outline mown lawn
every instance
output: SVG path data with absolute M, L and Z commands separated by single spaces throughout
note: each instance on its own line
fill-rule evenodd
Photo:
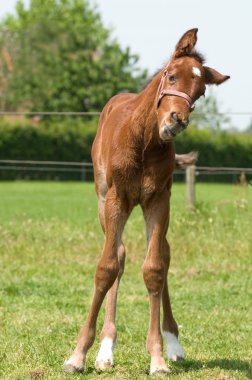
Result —
M 126 270 L 121 283 L 118 307 L 118 342 L 115 352 L 115 367 L 107 373 L 97 373 L 94 368 L 94 362 L 98 347 L 98 338 L 103 319 L 104 309 L 99 316 L 97 340 L 89 353 L 85 373 L 81 375 L 71 375 L 63 373 L 62 364 L 73 348 L 78 331 L 84 320 L 91 299 L 95 266 L 102 247 L 103 237 L 98 223 L 96 199 L 93 184 L 71 183 L 37 183 L 16 182 L 0 184 L 0 375 L 0 379 L 148 379 L 149 357 L 144 349 L 149 317 L 147 293 L 142 279 L 141 268 L 146 250 L 144 228 L 140 210 L 136 209 L 129 220 L 124 236 L 127 252 Z M 194 213 L 185 209 L 184 185 L 173 186 L 171 226 L 168 234 L 172 250 L 172 260 L 170 274 L 170 290 L 174 312 L 180 327 L 180 340 L 186 353 L 186 361 L 170 365 L 171 373 L 167 378 L 176 380 L 183 379 L 251 379 L 252 335 L 252 188 L 227 185 L 197 184 L 197 209 Z

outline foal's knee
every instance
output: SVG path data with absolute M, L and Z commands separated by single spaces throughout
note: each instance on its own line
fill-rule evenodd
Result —
M 106 258 L 106 260 L 105 261 L 102 257 L 98 263 L 96 270 L 95 279 L 95 284 L 97 289 L 103 293 L 104 292 L 106 293 L 110 288 L 113 284 L 118 275 L 119 271 L 119 265 L 117 257 L 116 256 L 112 258 Z
M 164 281 L 165 277 L 164 265 L 163 260 L 154 260 L 148 259 L 144 261 L 143 270 L 143 275 L 146 286 L 149 292 L 156 295 L 160 294 L 163 288 Z

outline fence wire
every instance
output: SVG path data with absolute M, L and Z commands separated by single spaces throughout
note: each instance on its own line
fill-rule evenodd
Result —
M 67 180 L 89 181 L 93 180 L 93 164 L 90 162 L 79 162 L 57 161 L 19 160 L 0 160 L 0 179 L 9 178 L 3 173 L 14 173 L 8 177 L 11 179 L 36 179 Z M 200 180 L 209 176 L 211 177 L 216 176 L 218 177 L 223 176 L 222 183 L 225 178 L 223 177 L 229 178 L 229 182 L 240 182 L 240 177 L 246 180 L 246 175 L 249 180 L 252 175 L 252 168 L 230 167 L 218 167 L 196 166 L 196 178 Z M 179 181 L 183 181 L 185 176 L 185 170 L 174 170 L 174 179 Z M 65 177 L 61 175 L 65 173 Z

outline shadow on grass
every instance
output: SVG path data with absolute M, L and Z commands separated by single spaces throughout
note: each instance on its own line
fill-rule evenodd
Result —
M 180 373 L 184 371 L 186 372 L 195 370 L 199 370 L 205 368 L 219 368 L 225 370 L 236 370 L 242 372 L 246 375 L 248 379 L 252 379 L 252 368 L 249 362 L 247 361 L 232 359 L 228 359 L 224 358 L 222 359 L 218 359 L 207 361 L 201 361 L 187 360 L 175 363 L 174 362 L 173 368 L 175 371 Z
M 184 372 L 195 371 L 203 369 L 211 369 L 218 368 L 222 370 L 234 370 L 238 371 L 243 372 L 248 379 L 252 379 L 252 368 L 248 361 L 237 360 L 222 358 L 224 359 L 218 359 L 207 361 L 188 360 L 176 362 L 173 363 L 171 371 L 171 375 L 181 374 Z M 105 372 L 101 371 L 97 371 L 94 367 L 88 366 L 85 370 L 85 375 L 92 375 L 96 374 L 97 378 L 102 378 L 106 375 L 110 375 L 117 374 L 117 370 L 118 370 L 116 366 L 108 371 Z M 149 371 L 139 371 L 138 374 L 147 378 L 149 377 Z

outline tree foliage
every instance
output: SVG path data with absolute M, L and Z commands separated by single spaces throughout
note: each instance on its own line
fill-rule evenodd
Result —
M 247 127 L 245 131 L 247 133 L 250 135 L 252 135 L 252 119 L 251 119 L 248 126 Z
M 75 111 L 100 110 L 109 98 L 118 92 L 138 90 L 146 78 L 146 71 L 141 71 L 137 66 L 138 56 L 132 54 L 129 48 L 122 49 L 117 41 L 111 38 L 111 31 L 103 26 L 99 13 L 96 8 L 91 7 L 87 0 L 31 0 L 29 8 L 27 10 L 21 0 L 16 4 L 16 15 L 7 17 L 0 26 L 1 69 L 0 86 L 3 93 L 2 104 L 3 109 L 39 111 Z
M 200 98 L 197 103 L 195 110 L 192 114 L 190 118 L 191 123 L 196 125 L 200 129 L 209 129 L 213 131 L 220 131 L 223 126 L 230 124 L 230 118 L 225 115 L 225 114 L 220 112 L 218 102 L 216 98 L 210 90 L 209 95 L 205 98 Z

